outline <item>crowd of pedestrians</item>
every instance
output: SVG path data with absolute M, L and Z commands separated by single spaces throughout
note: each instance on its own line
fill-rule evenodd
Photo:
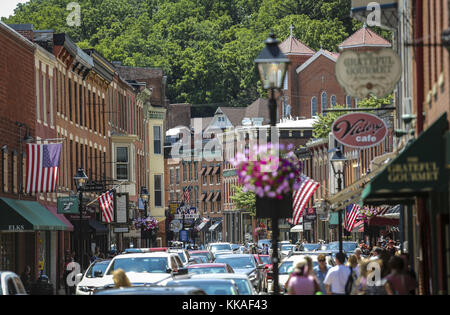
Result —
M 416 293 L 417 285 L 415 273 L 408 265 L 408 258 L 406 254 L 401 254 L 393 241 L 389 241 L 382 247 L 373 247 L 369 253 L 366 247 L 361 246 L 352 254 L 348 256 L 344 253 L 337 253 L 334 260 L 336 265 L 332 267 L 327 265 L 325 254 L 317 255 L 317 266 L 313 268 L 312 258 L 306 256 L 304 261 L 299 262 L 285 284 L 287 294 L 294 295 L 324 294 L 331 295 L 412 295 Z

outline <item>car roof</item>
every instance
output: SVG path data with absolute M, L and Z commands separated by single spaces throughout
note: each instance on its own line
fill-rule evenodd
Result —
M 148 252 L 146 253 L 137 253 L 121 254 L 114 257 L 113 259 L 122 258 L 133 258 L 152 257 L 164 257 L 166 258 L 177 254 L 172 253 L 162 252 Z
M 215 273 L 211 274 L 192 274 L 191 279 L 203 278 L 208 279 L 214 278 L 214 279 L 218 278 L 229 279 L 247 279 L 248 281 L 248 277 L 246 274 L 236 273 Z
M 196 264 L 188 265 L 187 268 L 194 268 L 211 267 L 224 267 L 228 264 L 224 263 L 202 263 L 200 264 Z
M 157 295 L 178 295 L 207 294 L 202 290 L 193 286 L 178 286 L 174 287 L 152 286 L 135 286 L 137 287 L 119 288 L 115 288 L 111 289 L 101 290 L 95 293 L 97 295 L 125 295 L 129 294 L 136 295 L 152 294 Z

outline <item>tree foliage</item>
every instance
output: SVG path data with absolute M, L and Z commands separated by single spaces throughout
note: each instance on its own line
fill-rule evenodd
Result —
M 13 16 L 2 20 L 6 23 L 32 23 L 35 30 L 52 29 L 56 32 L 65 32 L 83 48 L 95 48 L 109 61 L 121 61 L 124 65 L 144 67 L 161 67 L 168 78 L 167 96 L 171 102 L 187 102 L 193 104 L 206 104 L 217 103 L 237 106 L 248 105 L 265 93 L 258 84 L 259 78 L 253 61 L 263 47 L 264 41 L 272 29 L 281 41 L 289 36 L 289 25 L 294 25 L 294 35 L 315 50 L 322 48 L 336 51 L 338 44 L 354 31 L 359 23 L 349 17 L 351 1 L 347 0 L 77 0 L 81 7 L 81 25 L 77 27 L 68 26 L 66 20 L 69 13 L 65 7 L 74 0 L 31 0 L 27 3 L 18 5 Z
M 336 112 L 328 112 L 324 115 L 322 113 L 318 115 L 318 119 L 313 125 L 313 139 L 327 138 L 331 131 L 331 127 L 334 121 L 344 114 L 350 113 L 347 111 L 340 111 Z M 392 94 L 384 98 L 378 98 L 371 96 L 362 100 L 358 102 L 358 108 L 378 108 L 389 105 L 392 103 L 394 96 Z M 339 109 L 343 109 L 348 108 L 344 105 L 337 105 L 332 108 Z
M 244 192 L 241 186 L 236 186 L 232 186 L 233 191 L 233 195 L 229 198 L 235 203 L 237 209 L 241 209 L 250 212 L 251 217 L 256 215 L 256 195 L 255 193 L 250 191 Z

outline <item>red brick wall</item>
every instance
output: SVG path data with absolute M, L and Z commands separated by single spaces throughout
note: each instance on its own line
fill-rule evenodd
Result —
M 13 150 L 20 154 L 19 135 L 19 127 L 14 123 L 18 122 L 25 123 L 30 129 L 30 135 L 35 136 L 35 128 L 34 126 L 36 117 L 35 110 L 35 87 L 34 64 L 34 49 L 26 44 L 12 34 L 0 27 L 0 122 L 0 133 L 1 137 L 0 146 L 8 145 L 8 181 L 9 193 L 3 194 L 0 188 L 0 194 L 6 196 L 12 193 L 12 170 L 11 163 Z M 22 126 L 22 137 L 26 131 Z M 2 178 L 3 172 L 0 177 Z
M 307 118 L 311 118 L 311 100 L 313 96 L 317 97 L 318 112 L 321 113 L 321 94 L 324 90 L 327 94 L 327 105 L 330 107 L 332 95 L 336 95 L 337 100 L 337 104 L 345 104 L 345 99 L 346 95 L 345 91 L 338 82 L 335 75 L 335 62 L 324 56 L 319 56 L 318 58 L 301 72 L 298 75 L 299 106 L 292 108 L 293 116 L 303 116 Z

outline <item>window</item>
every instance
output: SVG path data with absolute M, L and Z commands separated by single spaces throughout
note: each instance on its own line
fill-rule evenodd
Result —
M 183 163 L 183 182 L 186 182 L 187 180 L 187 163 Z
M 188 162 L 189 164 L 189 181 L 192 181 L 192 162 Z
M 331 104 L 333 107 L 336 106 L 336 101 L 337 103 L 336 99 L 336 96 L 334 95 L 332 95 L 330 99 Z
M 349 95 L 347 95 L 346 98 L 346 105 L 347 107 L 351 107 L 352 103 L 352 97 Z
M 154 154 L 161 154 L 161 127 L 159 126 L 153 126 L 154 145 Z
M 194 180 L 198 180 L 198 162 L 196 161 L 194 161 Z
M 162 175 L 154 175 L 154 189 L 155 203 L 155 207 L 162 207 Z
M 288 73 L 286 72 L 283 84 L 283 90 L 288 90 Z
M 176 184 L 179 184 L 180 182 L 180 169 L 178 168 L 176 168 Z
M 7 149 L 2 149 L 2 191 L 4 192 L 8 192 L 8 153 Z
M 311 115 L 312 117 L 317 116 L 318 112 L 317 103 L 317 99 L 314 95 L 314 97 L 312 97 L 311 102 Z
M 128 179 L 128 169 L 129 165 L 128 160 L 129 162 L 128 155 L 128 147 L 117 147 L 116 150 L 116 177 L 117 179 L 126 180 Z
M 171 186 L 172 185 L 174 184 L 174 177 L 173 179 L 174 175 L 174 171 L 172 167 L 170 170 L 169 181 Z
M 71 79 L 68 79 L 68 92 L 69 106 L 69 110 L 68 108 L 69 114 L 69 120 L 72 121 L 72 83 Z
M 327 107 L 327 94 L 326 92 L 322 92 L 321 97 L 321 104 L 322 114 L 326 115 L 325 114 L 324 111 Z

